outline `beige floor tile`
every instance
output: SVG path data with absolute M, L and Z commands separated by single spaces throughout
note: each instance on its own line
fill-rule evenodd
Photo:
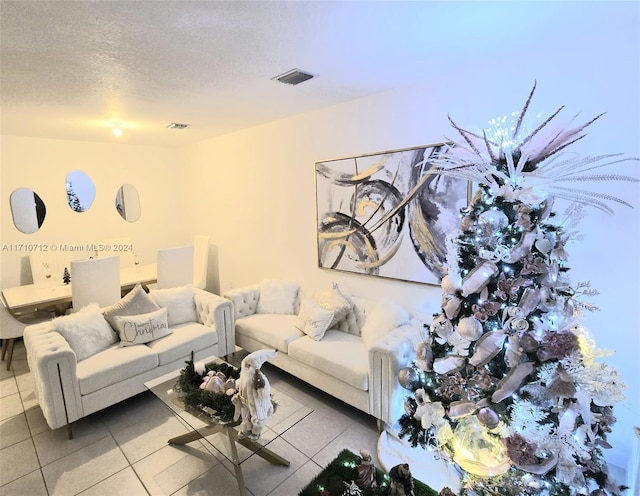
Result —
M 240 492 L 238 486 L 235 476 L 225 468 L 222 464 L 218 464 L 201 476 L 193 480 L 172 495 L 175 496 L 239 496 Z M 248 496 L 253 496 L 252 492 L 248 492 Z
M 47 465 L 42 468 L 44 479 L 50 495 L 55 496 L 68 496 L 75 495 L 110 477 L 128 466 L 127 461 L 122 452 L 118 447 L 110 435 L 67 456 Z
M 163 495 L 172 494 L 193 480 L 203 475 L 215 465 L 220 462 L 197 441 L 180 447 L 166 446 L 146 457 L 133 465 L 135 471 L 142 482 L 151 495 Z
M 130 463 L 134 463 L 140 460 L 154 452 L 166 446 L 169 439 L 189 432 L 187 428 L 167 410 L 166 417 L 162 419 L 138 417 L 135 423 L 114 433 L 113 436 L 123 451 Z
M 346 416 L 339 414 L 332 414 L 325 410 L 316 410 L 283 434 L 282 438 L 294 446 L 298 447 L 304 454 L 311 458 L 345 431 L 352 423 Z
M 128 467 L 78 494 L 80 496 L 147 496 L 149 493 L 140 481 L 131 467 Z
M 274 441 L 269 445 L 269 449 L 289 461 L 290 465 L 286 466 L 276 465 L 271 463 L 256 455 L 253 456 L 241 464 L 242 472 L 244 476 L 246 487 L 256 496 L 265 496 L 267 495 L 291 476 L 301 467 L 308 462 L 308 458 L 302 453 L 290 444 L 279 438 Z M 233 468 L 227 461 L 223 462 L 231 471 Z
M 19 394 L 15 393 L 4 397 L 0 399 L 0 420 L 4 420 L 19 414 L 23 412 L 23 408 L 21 399 Z
M 94 443 L 106 437 L 110 437 L 110 433 L 102 423 L 94 421 L 91 416 L 75 421 L 72 426 L 73 432 L 73 438 L 68 440 L 68 433 L 66 427 L 59 428 L 54 430 L 48 429 L 38 434 L 33 437 L 36 448 L 41 465 L 45 466 L 68 455 Z
M 323 467 L 327 465 L 344 449 L 350 449 L 354 454 L 359 454 L 360 450 L 367 450 L 373 457 L 374 465 L 380 466 L 377 456 L 377 444 L 379 436 L 375 427 L 375 420 L 372 420 L 373 425 L 369 425 L 365 423 L 354 422 L 339 436 L 332 441 L 315 455 L 312 458 L 314 462 Z
M 0 378 L 0 398 L 14 394 L 18 393 L 18 387 L 14 376 L 12 375 L 6 377 Z M 4 364 L 0 363 L 0 367 Z
M 19 442 L 30 438 L 30 434 L 25 414 L 20 414 L 10 418 L 0 421 L 0 448 L 5 448 Z
M 313 461 L 308 461 L 292 475 L 267 495 L 270 496 L 292 496 L 296 495 L 315 477 L 321 472 L 322 468 Z
M 26 410 L 25 413 L 29 428 L 32 436 L 35 436 L 40 433 L 45 431 L 50 430 L 45 418 L 40 407 L 37 407 L 32 409 Z
M 0 493 L 3 496 L 46 496 L 48 495 L 40 469 L 38 469 L 4 486 L 0 487 Z
M 0 486 L 6 484 L 22 477 L 39 468 L 37 456 L 31 439 L 28 439 L 12 445 L 0 451 Z

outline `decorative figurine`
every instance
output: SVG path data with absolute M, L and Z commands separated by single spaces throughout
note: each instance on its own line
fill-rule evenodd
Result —
M 64 268 L 63 278 L 63 282 L 66 286 L 67 285 L 71 282 L 71 278 L 70 273 L 67 267 Z
M 362 496 L 363 494 L 361 490 L 358 486 L 353 480 L 349 483 L 345 481 L 345 482 L 342 483 L 345 485 L 345 491 L 344 491 L 342 496 Z
M 389 472 L 391 493 L 390 491 L 390 496 L 415 496 L 413 479 L 410 471 L 409 464 L 404 463 L 394 466 Z
M 376 475 L 375 467 L 373 463 L 371 454 L 366 450 L 360 450 L 360 456 L 356 458 L 358 478 L 356 480 L 358 487 L 364 491 L 368 491 L 377 488 Z
M 246 356 L 241 363 L 240 376 L 236 384 L 237 392 L 233 397 L 232 401 L 235 407 L 234 420 L 238 420 L 241 415 L 242 421 L 240 428 L 239 439 L 248 438 L 252 440 L 258 439 L 269 417 L 274 411 L 274 405 L 272 401 L 270 384 L 267 378 L 260 370 L 264 362 L 276 356 L 277 350 L 266 349 L 254 352 Z

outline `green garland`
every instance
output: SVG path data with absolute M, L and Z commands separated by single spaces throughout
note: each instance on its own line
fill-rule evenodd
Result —
M 186 407 L 198 413 L 205 413 L 218 422 L 228 423 L 232 421 L 234 416 L 235 408 L 231 401 L 232 397 L 226 394 L 215 394 L 200 388 L 204 377 L 211 371 L 224 373 L 227 378 L 231 377 L 238 381 L 240 374 L 240 370 L 227 363 L 217 363 L 213 362 L 205 364 L 205 369 L 204 374 L 198 374 L 195 370 L 193 359 L 186 362 L 186 366 L 181 370 L 180 375 L 174 389 L 182 400 Z M 205 409 L 210 409 L 215 412 L 213 415 L 206 413 Z

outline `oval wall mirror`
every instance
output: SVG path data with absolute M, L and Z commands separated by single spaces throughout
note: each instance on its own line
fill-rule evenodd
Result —
M 130 184 L 123 184 L 118 190 L 115 200 L 115 208 L 123 219 L 129 222 L 135 222 L 140 218 L 141 212 L 139 197 L 136 187 Z
M 10 203 L 13 221 L 16 228 L 23 233 L 29 234 L 38 231 L 44 221 L 46 214 L 46 208 L 44 202 L 35 192 L 28 188 L 18 188 L 10 194 Z
M 95 197 L 95 187 L 92 181 L 86 173 L 77 170 L 69 173 L 66 178 L 66 182 L 67 200 L 70 208 L 76 212 L 83 212 L 88 210 L 91 206 Z

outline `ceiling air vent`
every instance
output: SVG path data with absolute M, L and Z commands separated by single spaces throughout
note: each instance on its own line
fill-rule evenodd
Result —
M 172 122 L 166 126 L 169 129 L 185 129 L 191 126 L 189 124 L 179 123 Z
M 296 85 L 315 77 L 315 75 L 302 71 L 298 69 L 294 69 L 275 77 L 271 80 L 276 80 L 282 83 L 292 85 Z

